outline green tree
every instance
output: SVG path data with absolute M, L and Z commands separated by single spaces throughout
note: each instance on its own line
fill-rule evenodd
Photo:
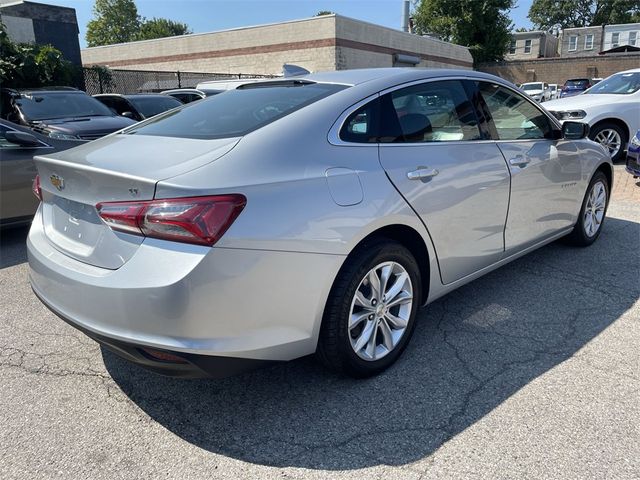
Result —
M 55 85 L 69 85 L 73 82 L 76 68 L 73 64 L 65 59 L 60 51 L 50 45 L 16 44 L 10 40 L 3 26 L 0 22 L 0 84 L 7 87 L 18 88 L 26 88 Z
M 629 23 L 640 20 L 640 0 L 534 0 L 530 9 L 528 16 L 537 29 L 548 29 L 557 24 L 565 28 L 581 27 L 617 23 Z
M 330 11 L 326 10 L 322 10 L 315 14 L 317 15 L 314 16 L 320 16 L 331 15 L 335 13 L 335 12 Z
M 417 5 L 413 16 L 416 32 L 420 34 L 435 33 L 445 40 L 468 47 L 474 59 L 475 64 L 499 60 L 503 58 L 510 42 L 510 34 L 511 22 L 507 12 L 516 5 L 514 0 L 421 0 Z
M 86 37 L 87 45 L 90 47 L 129 42 L 135 40 L 139 32 L 141 25 L 141 18 L 138 14 L 137 8 L 133 0 L 96 0 L 93 9 L 94 18 L 88 22 Z
M 141 24 L 139 32 L 135 39 L 139 40 L 144 40 L 167 37 L 183 35 L 192 33 L 186 24 L 162 18 L 153 18 L 149 20 L 144 19 Z

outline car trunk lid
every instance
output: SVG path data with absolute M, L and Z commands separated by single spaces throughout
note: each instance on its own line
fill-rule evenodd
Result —
M 113 231 L 102 221 L 95 207 L 100 202 L 149 200 L 153 199 L 157 182 L 189 171 L 215 160 L 230 151 L 238 142 L 239 138 L 209 140 L 121 135 L 115 135 L 49 156 L 40 156 L 35 158 L 40 178 L 42 193 L 42 219 L 46 236 L 56 249 L 82 262 L 108 269 L 116 269 L 123 265 L 135 252 L 145 238 L 135 235 Z

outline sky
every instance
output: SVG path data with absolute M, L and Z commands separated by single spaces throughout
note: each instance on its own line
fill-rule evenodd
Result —
M 402 13 L 402 0 L 396 0 L 135 0 L 140 15 L 147 18 L 161 17 L 186 23 L 194 33 L 199 33 L 245 26 L 265 24 L 310 17 L 322 10 L 328 10 L 349 17 L 393 28 L 400 28 Z M 85 35 L 87 22 L 92 18 L 93 0 L 35 0 L 45 3 L 75 8 L 79 26 L 81 47 L 86 47 Z M 517 0 L 517 6 L 510 12 L 515 27 L 532 27 L 526 15 L 533 0 Z

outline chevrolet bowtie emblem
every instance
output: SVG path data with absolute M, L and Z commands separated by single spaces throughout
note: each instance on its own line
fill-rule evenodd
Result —
M 64 179 L 61 177 L 55 174 L 54 174 L 50 176 L 50 181 L 53 186 L 59 191 L 63 190 L 65 186 Z

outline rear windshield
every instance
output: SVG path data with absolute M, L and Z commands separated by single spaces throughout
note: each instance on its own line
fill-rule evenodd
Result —
M 590 83 L 588 79 L 573 79 L 571 80 L 567 80 L 565 84 L 565 87 L 581 87 L 586 88 L 589 84 Z
M 113 116 L 113 113 L 103 104 L 91 96 L 81 93 L 34 93 L 28 94 L 22 94 L 20 98 L 15 100 L 15 102 L 27 118 L 28 121 L 33 121 L 74 117 L 105 116 Z
M 526 91 L 531 90 L 542 90 L 543 88 L 541 83 L 533 83 L 531 84 L 523 84 L 522 86 L 522 90 Z
M 150 95 L 149 96 L 129 97 L 128 100 L 132 103 L 139 113 L 141 113 L 146 118 L 150 117 L 171 109 L 182 105 L 182 102 L 170 96 Z
M 127 134 L 134 134 L 201 139 L 212 139 L 242 136 L 347 87 L 342 85 L 311 83 L 296 81 L 270 85 L 262 84 L 251 84 L 235 90 L 230 90 L 198 102 L 191 103 L 179 109 L 169 112 L 139 126 L 135 126 L 126 131 Z
M 640 89 L 640 72 L 630 72 L 617 74 L 599 82 L 585 93 L 588 94 L 616 94 L 621 95 L 634 93 Z

